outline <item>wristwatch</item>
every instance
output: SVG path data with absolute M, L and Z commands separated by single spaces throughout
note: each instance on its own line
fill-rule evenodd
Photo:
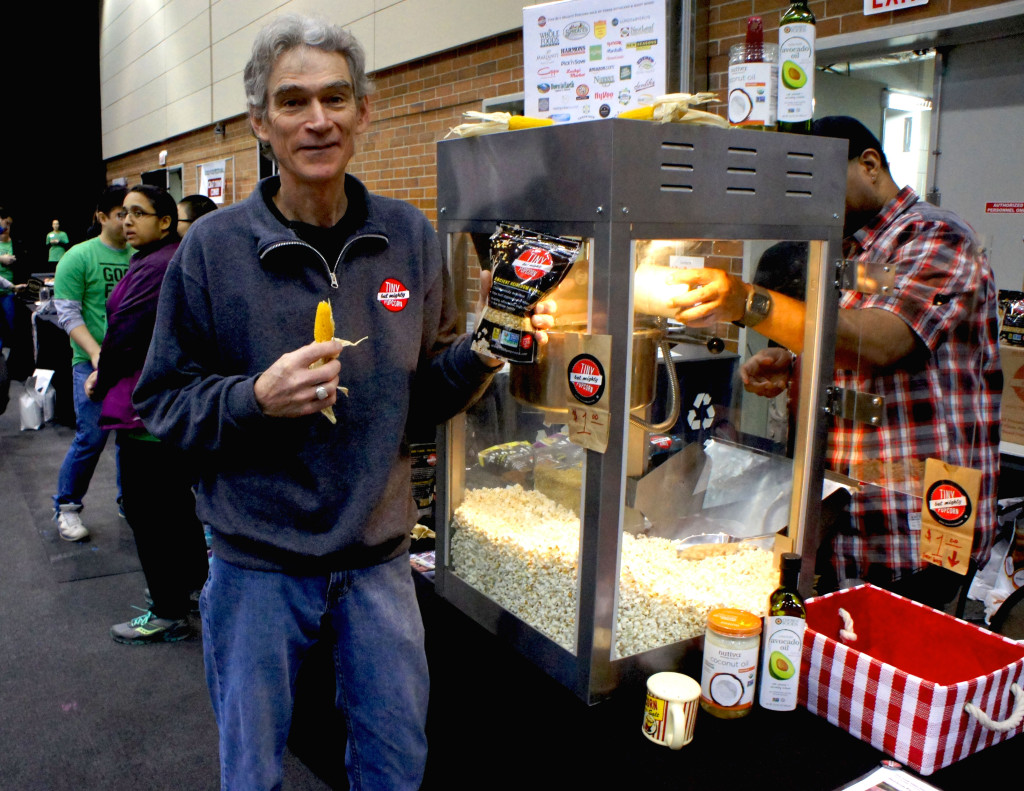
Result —
M 739 323 L 746 327 L 754 327 L 767 317 L 772 307 L 772 299 L 769 293 L 759 286 L 753 286 L 747 297 L 744 313 Z

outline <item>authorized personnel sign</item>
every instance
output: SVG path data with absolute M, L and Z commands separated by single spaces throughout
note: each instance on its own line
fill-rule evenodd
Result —
M 892 11 L 896 11 L 908 8 L 927 5 L 930 0 L 864 0 L 864 15 L 869 15 Z
M 982 471 L 949 465 L 937 459 L 928 459 L 925 464 L 924 495 L 921 516 L 920 555 L 923 560 L 963 575 L 967 574 L 973 542 Z

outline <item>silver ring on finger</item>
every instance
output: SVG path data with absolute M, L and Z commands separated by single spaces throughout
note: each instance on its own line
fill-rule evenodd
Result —
M 322 385 L 318 385 L 315 390 L 315 394 L 317 399 L 322 401 L 328 397 L 328 390 Z

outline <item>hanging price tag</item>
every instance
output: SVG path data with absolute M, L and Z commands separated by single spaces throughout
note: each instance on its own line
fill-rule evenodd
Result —
M 973 542 L 981 480 L 981 471 L 948 464 L 937 459 L 928 459 L 925 464 L 924 499 L 921 516 L 920 555 L 923 560 L 963 575 L 967 574 Z
M 606 407 L 609 389 L 608 374 L 611 357 L 611 336 L 605 335 L 584 336 L 582 352 L 568 362 L 566 374 L 569 435 L 571 441 L 583 447 L 603 453 L 607 450 L 609 432 L 610 414 Z

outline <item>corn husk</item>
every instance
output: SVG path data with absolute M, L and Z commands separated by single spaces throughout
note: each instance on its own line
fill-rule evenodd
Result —
M 473 123 L 465 123 L 450 129 L 446 136 L 470 137 L 499 132 L 553 125 L 552 119 L 511 115 L 506 112 L 485 113 L 474 111 L 463 112 L 463 118 L 472 119 Z
M 716 114 L 696 109 L 694 105 L 705 104 L 718 100 L 717 95 L 708 91 L 695 94 L 683 93 L 666 94 L 655 98 L 651 105 L 623 112 L 617 117 L 641 120 L 648 120 L 664 123 L 684 123 L 715 126 L 722 128 L 729 128 L 728 121 Z
M 369 336 L 365 336 L 358 341 L 354 342 L 335 337 L 335 325 L 330 301 L 322 301 L 318 303 L 314 326 L 314 341 L 319 343 L 332 340 L 341 343 L 343 347 L 354 346 L 365 340 Z M 336 417 L 331 406 L 327 406 L 320 411 L 332 424 L 336 424 Z M 312 363 L 309 367 L 313 369 L 323 366 L 328 360 L 325 358 Z M 336 388 L 347 397 L 348 389 L 340 386 Z

